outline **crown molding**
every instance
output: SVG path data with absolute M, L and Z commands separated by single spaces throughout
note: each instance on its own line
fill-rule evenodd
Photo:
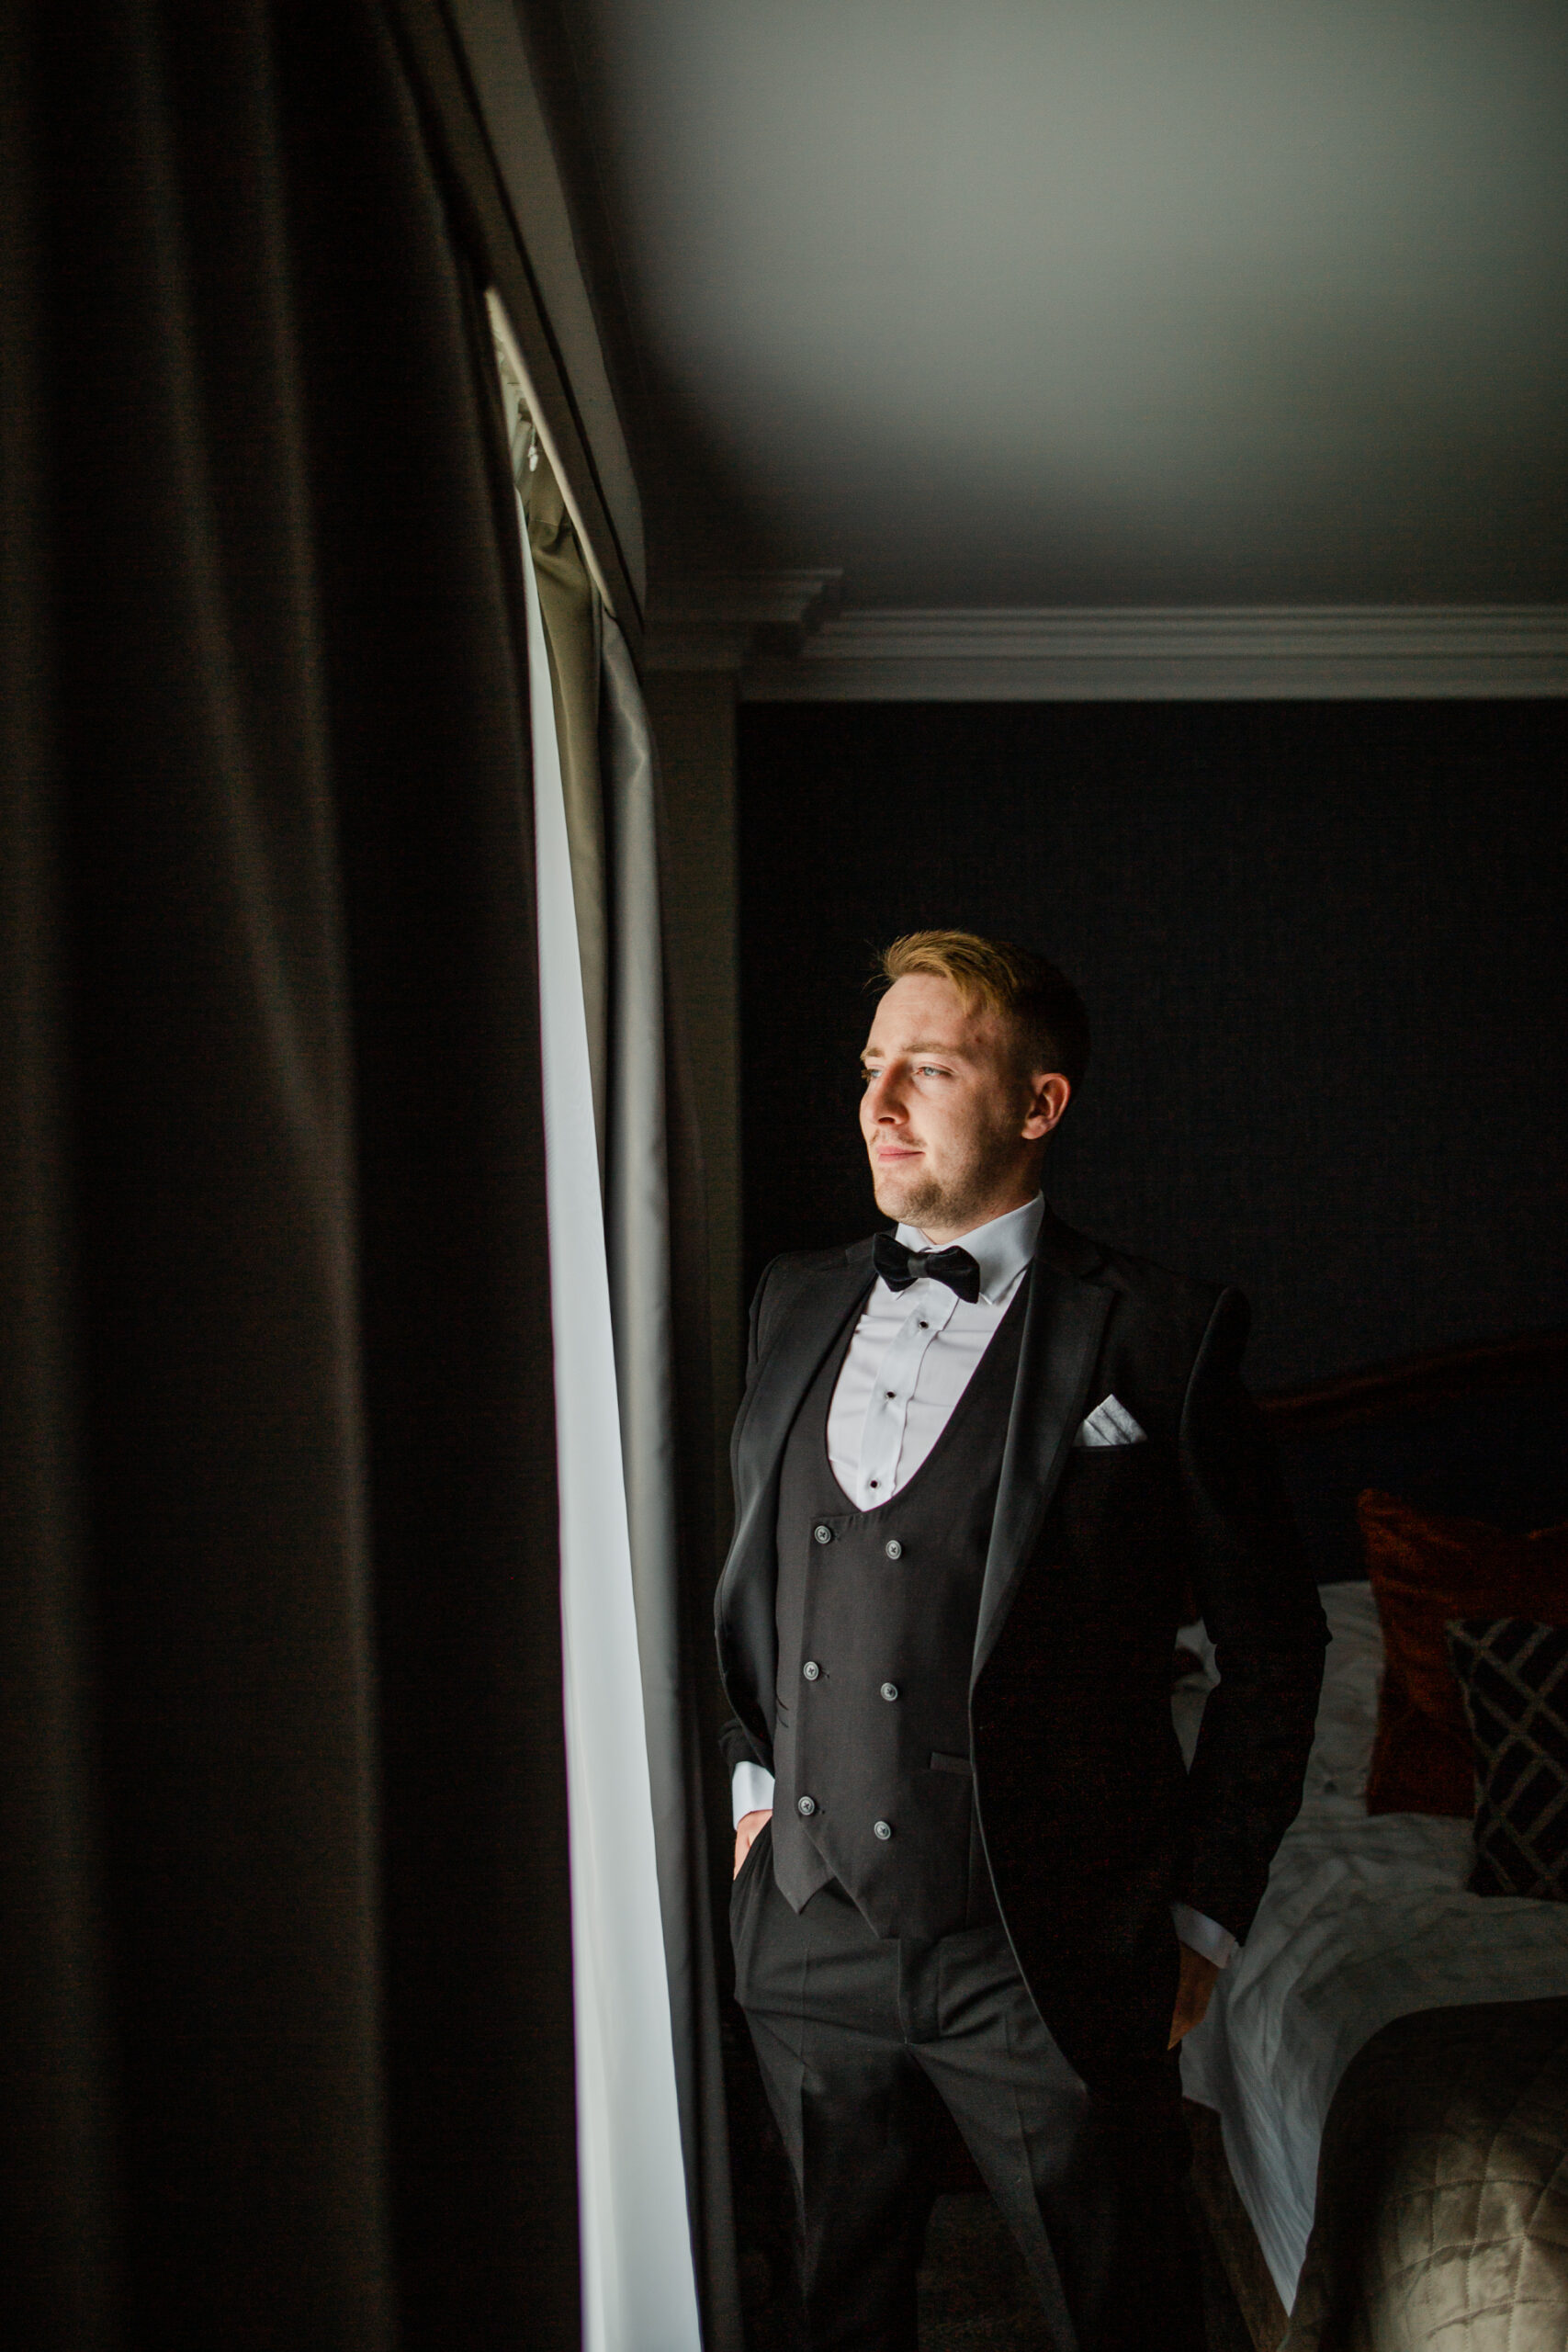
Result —
M 812 633 L 838 605 L 841 571 L 817 569 L 694 577 L 673 584 L 655 598 L 649 616 L 643 650 L 645 670 L 741 672 L 750 662 L 773 660 L 787 667 Z
M 825 620 L 791 655 L 759 650 L 741 669 L 740 694 L 747 700 L 998 700 L 1490 697 L 1568 695 L 1568 606 L 1412 606 L 1049 608 L 853 611 Z

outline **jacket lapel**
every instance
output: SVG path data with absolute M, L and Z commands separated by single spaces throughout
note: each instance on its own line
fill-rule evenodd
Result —
M 775 1537 L 782 1459 L 788 1434 L 812 1380 L 874 1279 L 870 1242 L 847 1250 L 841 1262 L 815 1272 L 781 1311 L 776 1336 L 760 1363 L 737 1427 L 735 1444 L 737 1526 L 716 1596 L 716 1625 L 729 1696 L 744 1717 L 749 1700 L 757 1724 L 772 1733 L 776 1571 Z M 733 1678 L 739 1673 L 744 1680 L 755 1676 L 755 1690 L 743 1690 Z
M 869 1244 L 846 1250 L 842 1264 L 816 1273 L 785 1312 L 776 1339 L 759 1366 L 738 1433 L 741 1460 L 763 1465 L 777 1460 L 807 1389 L 852 1311 L 870 1288 L 874 1274 Z
M 1100 1261 L 1093 1246 L 1046 1214 L 1034 1262 L 978 1616 L 971 1685 L 978 1679 L 1000 1634 L 1021 1576 L 1034 1549 L 1064 1468 L 1074 1433 L 1081 1423 L 1115 1290 L 1108 1282 L 1091 1278 Z

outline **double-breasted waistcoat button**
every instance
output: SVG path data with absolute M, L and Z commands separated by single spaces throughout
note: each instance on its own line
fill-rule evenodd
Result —
M 817 1807 L 816 1800 L 807 1793 L 797 1798 L 797 1811 L 804 1816 L 809 1816 L 815 1814 Z
M 818 1661 L 808 1659 L 803 1664 L 802 1671 L 804 1679 L 809 1681 L 814 1681 L 819 1678 L 821 1670 Z
M 897 1561 L 902 1556 L 903 1547 L 899 1541 L 895 1538 L 887 1541 L 885 1546 L 886 1555 L 891 1560 Z
M 813 1529 L 814 1540 L 820 1544 L 829 1544 L 833 1539 L 833 1531 L 828 1524 L 819 1522 Z
M 893 1837 L 893 1829 L 891 1824 L 885 1820 L 877 1819 L 873 1826 L 874 1834 L 879 1840 L 887 1841 Z
M 898 1687 L 891 1681 L 884 1681 L 880 1687 L 880 1693 L 884 1700 L 889 1702 L 896 1702 L 899 1695 Z

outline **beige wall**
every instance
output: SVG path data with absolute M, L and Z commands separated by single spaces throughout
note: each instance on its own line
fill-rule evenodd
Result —
M 727 1544 L 731 1513 L 728 1457 L 728 1432 L 739 1397 L 744 1364 L 744 1304 L 741 1294 L 739 1184 L 739 1020 L 736 819 L 736 681 L 732 672 L 655 672 L 646 674 L 643 686 L 659 750 L 670 823 L 669 865 L 665 879 L 672 961 L 690 1046 L 706 1182 L 709 1240 L 716 1521 L 721 1548 Z

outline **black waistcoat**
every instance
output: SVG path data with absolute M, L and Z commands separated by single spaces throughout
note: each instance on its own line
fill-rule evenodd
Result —
M 968 1693 L 976 1623 L 1029 1284 L 1026 1277 L 931 1453 L 907 1487 L 876 1510 L 853 1511 L 829 1465 L 828 1412 L 854 1326 L 821 1368 L 794 1422 L 783 1458 L 777 1532 L 778 1682 L 773 1855 L 777 1885 L 797 1912 L 831 1878 L 840 1883 L 879 1937 L 935 1938 L 998 1917 L 973 1804 Z

